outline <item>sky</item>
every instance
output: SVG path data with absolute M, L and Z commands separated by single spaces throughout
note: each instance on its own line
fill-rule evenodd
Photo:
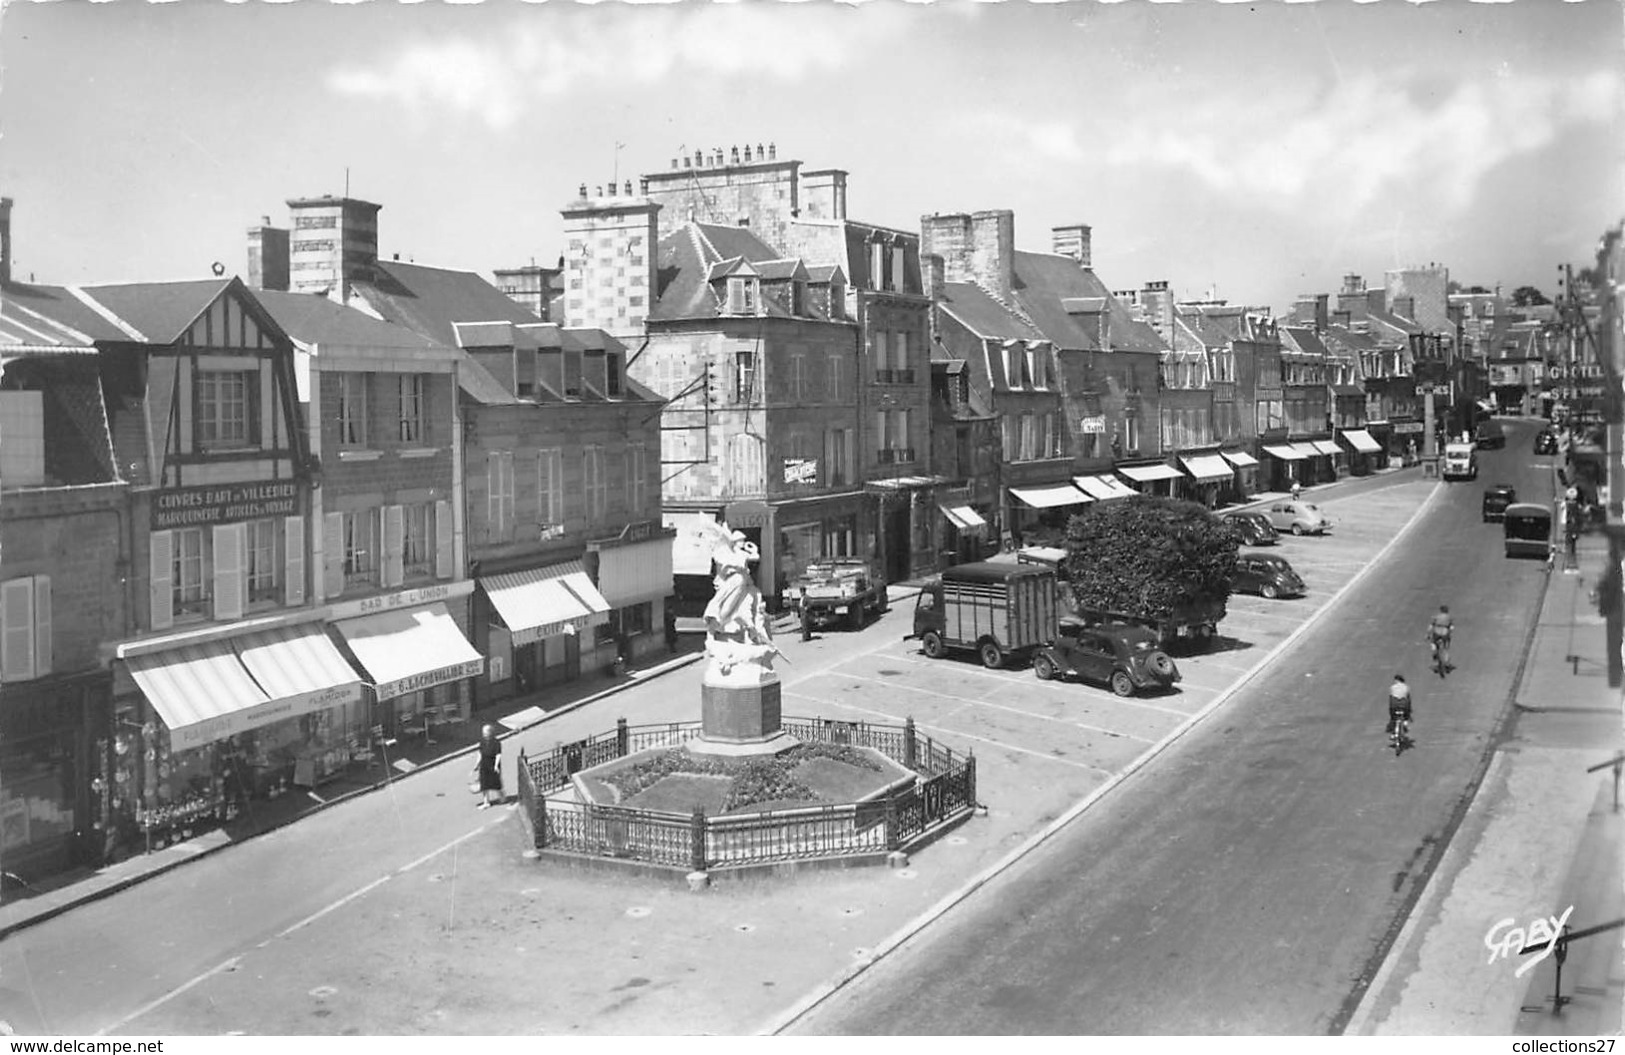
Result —
M 563 247 L 560 211 L 577 190 L 669 168 L 678 154 L 773 142 L 779 158 L 848 171 L 848 217 L 917 232 L 922 214 L 1012 209 L 1018 249 L 1049 251 L 1051 226 L 1092 224 L 1094 269 L 1113 290 L 1166 280 L 1176 295 L 1285 309 L 1301 293 L 1337 291 L 1348 272 L 1381 286 L 1385 269 L 1442 263 L 1461 284 L 1555 290 L 1558 264 L 1591 264 L 1599 236 L 1624 216 L 1621 101 L 1625 98 L 1625 10 L 1617 0 L 1223 2 L 870 3 L 526 3 L 112 2 L 10 0 L 0 11 L 0 194 L 13 199 L 14 277 L 58 284 L 207 278 L 213 263 L 246 274 L 246 230 L 265 216 L 286 227 L 288 198 L 345 193 L 380 204 L 380 255 L 475 271 L 557 261 Z

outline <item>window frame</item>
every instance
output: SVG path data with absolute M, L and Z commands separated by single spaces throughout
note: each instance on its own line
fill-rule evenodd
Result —
M 282 521 L 278 517 L 248 521 L 245 526 L 244 565 L 245 605 L 250 606 L 280 604 L 283 599 L 283 584 L 286 560 Z M 268 571 L 262 571 L 259 566 L 262 555 L 268 563 Z M 265 551 L 264 541 L 269 543 L 268 556 Z M 268 539 L 262 538 L 268 532 Z
M 397 434 L 398 441 L 404 445 L 424 445 L 426 419 L 424 413 L 426 398 L 425 374 L 410 373 L 398 376 L 398 391 L 400 403 Z
M 171 580 L 172 610 L 177 621 L 183 618 L 208 617 L 212 601 L 212 558 L 209 534 L 201 527 L 181 527 L 172 529 L 172 575 Z M 189 583 L 186 574 L 188 564 L 195 568 L 195 581 Z M 196 545 L 189 547 L 184 543 L 191 539 Z M 193 553 L 185 553 L 186 549 L 194 549 Z
M 341 538 L 343 547 L 342 568 L 345 589 L 375 584 L 382 573 L 378 539 L 379 509 L 370 508 L 361 510 L 340 511 L 342 516 Z
M 352 448 L 366 448 L 368 436 L 367 420 L 368 398 L 367 374 L 361 372 L 345 371 L 336 374 L 339 386 L 338 399 L 338 446 Z
M 258 372 L 249 370 L 223 370 L 207 369 L 199 366 L 193 376 L 194 430 L 194 448 L 203 452 L 255 449 L 259 443 L 258 416 Z M 223 409 L 240 404 L 240 433 L 235 429 L 228 435 L 223 427 L 228 423 Z M 236 382 L 240 387 L 240 399 L 225 399 L 221 389 L 226 382 Z

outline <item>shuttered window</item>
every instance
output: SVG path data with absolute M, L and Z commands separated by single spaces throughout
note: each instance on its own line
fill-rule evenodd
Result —
M 305 545 L 304 518 L 300 516 L 284 517 L 284 546 L 285 552 L 284 603 L 289 606 L 303 605 L 305 601 Z
M 435 503 L 434 519 L 435 531 L 435 574 L 438 579 L 451 579 L 455 572 L 454 528 L 452 507 L 450 501 L 443 500 Z
M 10 580 L 0 585 L 0 681 L 11 682 L 35 679 L 50 674 L 52 654 L 50 578 L 40 575 Z
M 171 586 L 173 599 L 172 610 L 175 616 L 207 616 L 208 608 L 204 534 L 201 528 L 173 529 L 173 552 Z
M 537 501 L 537 517 L 543 539 L 557 536 L 549 532 L 562 533 L 565 519 L 563 486 L 562 451 L 557 448 L 538 450 Z
M 242 617 L 246 590 L 246 524 L 241 524 L 215 525 L 212 529 L 214 619 L 219 620 L 235 620 Z
M 487 456 L 487 537 L 494 541 L 509 541 L 513 538 L 514 501 L 513 455 L 511 451 L 490 451 Z

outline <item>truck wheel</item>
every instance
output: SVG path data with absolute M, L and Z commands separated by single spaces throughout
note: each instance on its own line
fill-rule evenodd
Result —
M 927 631 L 922 637 L 922 650 L 930 658 L 941 658 L 945 651 L 942 639 L 935 631 Z
M 1134 686 L 1132 680 L 1126 672 L 1119 670 L 1113 673 L 1110 682 L 1110 687 L 1115 694 L 1121 697 L 1127 697 L 1134 694 Z
M 1041 655 L 1035 658 L 1033 665 L 1034 672 L 1037 678 L 1042 681 L 1052 680 L 1056 674 L 1055 664 L 1047 656 Z
M 986 641 L 979 648 L 979 654 L 982 664 L 989 669 L 996 669 L 1002 666 L 1004 659 L 1002 651 L 995 642 Z
M 863 628 L 865 624 L 865 609 L 860 605 L 856 605 L 849 609 L 847 617 L 849 628 L 855 631 Z

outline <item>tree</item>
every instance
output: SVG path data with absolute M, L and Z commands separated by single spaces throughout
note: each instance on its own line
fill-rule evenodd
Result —
M 1136 614 L 1166 612 L 1197 603 L 1223 605 L 1228 598 L 1238 547 L 1238 535 L 1199 504 L 1151 496 L 1137 496 L 1121 501 L 1095 503 L 1068 523 L 1066 566 L 1073 594 L 1080 607 Z
M 1514 306 L 1523 307 L 1551 304 L 1550 300 L 1535 287 L 1526 285 L 1514 290 L 1512 297 Z
M 1447 282 L 1447 295 L 1466 294 L 1488 294 L 1492 291 L 1480 285 L 1464 286 L 1453 279 Z

